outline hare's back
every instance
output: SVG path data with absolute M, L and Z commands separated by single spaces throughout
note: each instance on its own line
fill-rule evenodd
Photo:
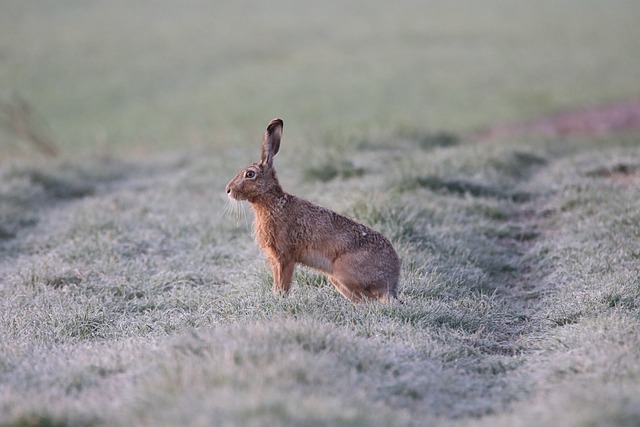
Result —
M 395 253 L 390 242 L 380 233 L 353 219 L 326 208 L 298 198 L 299 206 L 299 211 L 294 214 L 297 218 L 298 225 L 305 229 L 303 233 L 307 239 L 321 245 L 336 245 L 336 250 L 343 251 L 363 250 L 386 251 L 390 250 Z

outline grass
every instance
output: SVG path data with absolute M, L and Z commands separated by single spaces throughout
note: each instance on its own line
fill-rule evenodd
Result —
M 468 133 L 488 125 L 624 98 L 637 89 L 637 6 L 631 2 L 540 3 L 491 1 L 473 14 L 465 2 L 398 3 L 391 11 L 384 3 L 311 5 L 304 11 L 296 4 L 173 5 L 6 2 L 0 15 L 0 89 L 8 98 L 16 90 L 38 109 L 62 155 L 44 159 L 10 133 L 0 134 L 0 426 L 170 425 L 474 425 L 637 425 L 640 420 L 640 252 L 639 137 L 637 133 L 592 137 L 517 136 L 478 143 Z M 276 164 L 285 189 L 352 216 L 389 236 L 402 259 L 401 304 L 350 305 L 317 273 L 299 267 L 287 299 L 271 295 L 271 277 L 243 219 L 225 216 L 224 185 L 240 167 L 258 158 L 262 127 L 277 114 L 285 117 L 285 137 Z

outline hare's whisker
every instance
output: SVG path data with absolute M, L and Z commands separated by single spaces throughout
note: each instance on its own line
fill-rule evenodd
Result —
M 241 222 L 244 222 L 247 229 L 251 229 L 250 228 L 246 211 L 244 204 L 242 202 L 229 198 L 226 203 L 222 212 L 222 215 L 233 218 L 235 226 L 239 227 Z
M 249 222 L 248 223 L 247 213 L 245 207 L 242 203 L 239 203 L 240 206 L 242 211 L 242 215 L 244 219 L 246 229 L 250 229 Z

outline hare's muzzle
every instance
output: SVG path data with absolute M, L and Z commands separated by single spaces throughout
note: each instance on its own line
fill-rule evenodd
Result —
M 238 191 L 236 183 L 233 180 L 227 184 L 226 189 L 227 196 L 235 200 L 238 200 Z

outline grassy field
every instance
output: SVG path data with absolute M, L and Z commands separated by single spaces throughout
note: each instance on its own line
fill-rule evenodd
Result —
M 325 2 L 316 4 L 244 1 L 223 5 L 194 0 L 183 2 L 9 1 L 0 5 L 0 99 L 4 121 L 0 130 L 0 426 L 258 425 L 441 426 L 637 426 L 640 422 L 640 134 L 634 132 L 595 136 L 516 135 L 477 142 L 470 135 L 488 126 L 637 97 L 640 80 L 640 4 L 633 1 L 485 1 L 481 7 L 474 1 Z M 284 137 L 276 163 L 284 189 L 354 217 L 389 236 L 403 262 L 400 296 L 405 304 L 350 304 L 322 277 L 299 267 L 289 298 L 273 297 L 269 272 L 250 234 L 251 214 L 227 215 L 224 187 L 237 170 L 258 158 L 265 123 L 277 115 L 285 118 Z M 55 159 L 38 153 L 5 118 L 16 93 L 34 110 L 35 125 L 61 152 Z

